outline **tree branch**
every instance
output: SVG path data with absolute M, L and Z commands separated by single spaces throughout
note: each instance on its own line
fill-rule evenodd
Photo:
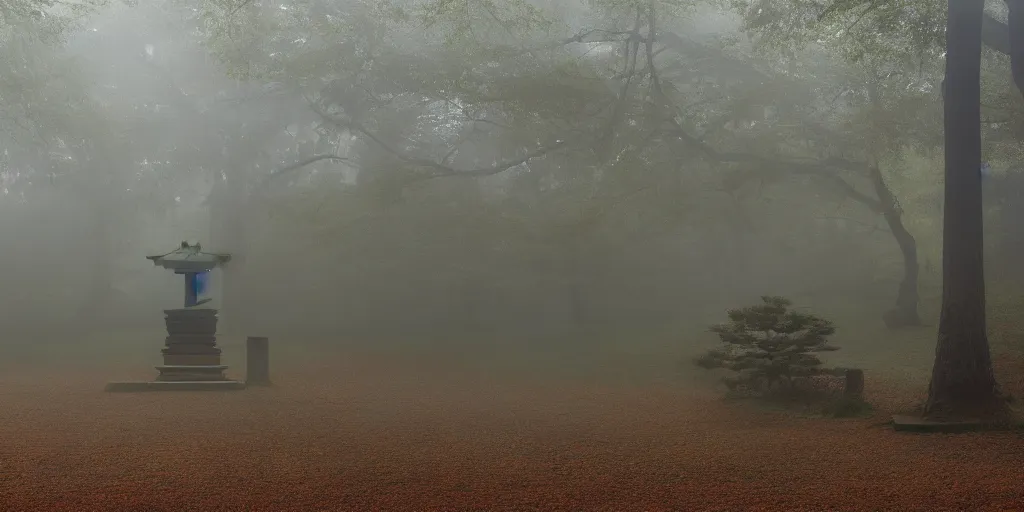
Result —
M 327 160 L 346 161 L 351 163 L 349 158 L 331 154 L 322 154 L 310 157 L 300 161 L 275 170 L 271 172 L 267 179 L 272 179 L 320 161 Z
M 562 147 L 566 144 L 565 141 L 558 141 L 550 146 L 543 146 L 535 150 L 530 152 L 519 158 L 498 162 L 493 165 L 474 169 L 462 170 L 456 169 L 438 164 L 432 164 L 431 166 L 442 170 L 423 177 L 424 180 L 445 177 L 457 176 L 472 177 L 481 177 L 499 174 L 513 168 L 526 163 L 530 160 L 544 155 Z
M 348 162 L 350 166 L 356 167 L 347 157 L 330 154 L 315 155 L 299 161 L 274 170 L 268 175 L 263 178 L 257 185 L 257 189 L 261 189 L 269 185 L 274 179 L 279 177 L 301 169 L 316 162 L 327 160 L 332 160 Z
M 849 197 L 863 204 L 873 211 L 881 213 L 885 211 L 881 201 L 857 190 L 854 186 L 837 174 L 828 171 L 829 167 L 847 170 L 870 171 L 870 166 L 835 158 L 824 161 L 785 161 L 752 154 L 736 152 L 720 152 L 704 141 L 687 133 L 674 116 L 668 116 L 667 121 L 673 128 L 669 132 L 700 152 L 705 159 L 718 163 L 753 163 L 791 173 L 812 176 L 828 180 L 832 185 L 841 190 Z M 681 54 L 689 54 L 694 45 L 687 44 L 681 37 L 671 32 L 655 32 L 654 27 L 654 13 L 651 9 L 648 13 L 651 32 L 646 39 L 650 40 L 647 47 L 648 66 L 652 79 L 652 87 L 659 96 L 659 100 L 673 112 L 679 111 L 660 90 L 660 84 L 654 79 L 657 75 L 651 50 L 655 39 Z M 767 78 L 756 69 L 749 70 L 762 78 Z M 709 49 L 703 48 L 705 52 Z
M 244 0 L 235 7 L 228 13 L 227 17 L 231 17 L 232 16 L 243 8 L 252 3 L 253 0 Z
M 477 177 L 496 175 L 523 164 L 534 158 L 536 158 L 566 146 L 566 140 L 557 140 L 552 144 L 540 147 L 527 153 L 521 157 L 496 163 L 490 166 L 464 170 L 457 169 L 433 160 L 408 155 L 384 141 L 375 134 L 356 121 L 337 118 L 323 111 L 313 102 L 309 102 L 310 106 L 323 120 L 336 126 L 353 130 L 361 134 L 401 161 L 418 166 L 432 169 L 436 172 L 424 176 L 420 179 L 429 179 L 454 176 Z
M 780 160 L 747 153 L 733 152 L 719 152 L 708 144 L 687 134 L 677 123 L 673 123 L 677 129 L 668 131 L 699 151 L 706 159 L 718 163 L 752 163 L 794 174 L 813 176 L 829 181 L 832 185 L 841 190 L 849 197 L 863 204 L 873 211 L 881 213 L 885 209 L 879 200 L 857 190 L 854 186 L 837 174 L 828 171 L 829 168 L 846 170 L 869 171 L 869 165 L 836 158 L 832 158 L 820 161 Z
M 624 54 L 625 60 L 623 73 L 625 77 L 621 86 L 610 118 L 603 132 L 598 149 L 599 154 L 603 160 L 610 154 L 616 126 L 624 115 L 625 109 L 626 97 L 629 91 L 632 81 L 636 74 L 638 61 L 638 54 L 642 38 L 639 34 L 642 18 L 641 8 L 637 7 L 634 29 L 626 43 Z

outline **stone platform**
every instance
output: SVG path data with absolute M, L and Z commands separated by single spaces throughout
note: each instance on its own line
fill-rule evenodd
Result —
M 219 381 L 137 381 L 115 382 L 108 383 L 104 390 L 108 392 L 134 392 L 157 391 L 227 391 L 242 390 L 246 388 L 245 382 L 229 380 Z
M 1003 431 L 1024 429 L 1024 423 L 1018 421 L 1007 423 L 998 423 L 975 420 L 941 421 L 926 419 L 919 416 L 905 415 L 894 415 L 892 419 L 894 430 L 902 432 L 931 433 L 960 433 L 984 431 Z
M 210 365 L 172 365 L 166 364 L 155 367 L 159 372 L 158 381 L 168 381 L 172 382 L 185 381 L 219 381 L 228 380 L 224 373 L 228 366 L 218 364 Z

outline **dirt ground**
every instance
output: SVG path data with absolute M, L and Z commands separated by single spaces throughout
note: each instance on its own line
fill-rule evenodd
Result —
M 913 402 L 923 392 L 924 380 L 868 374 L 868 399 L 878 406 L 873 417 L 843 420 L 814 418 L 723 401 L 716 390 L 697 379 L 673 378 L 674 367 L 661 372 L 615 371 L 613 361 L 605 361 L 605 371 L 555 372 L 510 364 L 498 353 L 483 359 L 343 351 L 275 360 L 274 387 L 237 392 L 203 393 L 104 394 L 104 382 L 127 377 L 151 378 L 149 370 L 135 360 L 101 364 L 77 361 L 4 368 L 0 376 L 0 511 L 144 511 L 543 511 L 940 510 L 1024 510 L 1024 436 L 1014 433 L 947 435 L 899 434 L 880 424 L 893 411 Z M 1000 358 L 1000 374 L 1007 389 L 1019 395 L 1024 364 Z

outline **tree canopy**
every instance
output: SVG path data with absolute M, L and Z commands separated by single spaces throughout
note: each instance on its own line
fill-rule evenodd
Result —
M 482 309 L 480 295 L 534 312 L 554 310 L 529 299 L 544 294 L 578 327 L 626 310 L 637 293 L 667 322 L 684 303 L 704 303 L 709 312 L 722 309 L 726 296 L 795 295 L 820 287 L 802 268 L 837 286 L 860 287 L 876 280 L 900 313 L 885 322 L 916 323 L 919 287 L 938 282 L 942 182 L 932 173 L 942 145 L 941 106 L 943 7 L 925 3 L 822 6 L 806 2 L 579 1 L 567 2 L 464 0 L 458 1 L 370 2 L 196 0 L 135 5 L 91 3 L 96 16 L 82 17 L 86 4 L 76 4 L 57 41 L 27 37 L 4 48 L 3 95 L 11 172 L 5 182 L 12 194 L 72 194 L 94 221 L 124 243 L 98 246 L 137 249 L 146 223 L 173 222 L 186 211 L 208 218 L 188 230 L 239 255 L 237 271 L 271 268 L 282 255 L 316 259 L 283 287 L 319 296 L 362 287 L 380 295 L 372 305 L 349 304 L 346 321 L 374 308 L 395 309 L 401 295 L 413 304 L 448 280 L 463 283 L 462 309 Z M 989 51 L 983 63 L 984 156 L 1000 176 L 1008 173 L 1019 149 L 1017 102 L 1004 53 Z M 842 273 L 821 263 L 826 255 L 859 255 Z M 9 33 L 54 16 L 35 17 L 19 2 L 22 15 Z M 385 276 L 395 283 L 420 283 L 401 293 L 371 284 Z M 1005 33 L 1005 13 L 993 9 L 985 27 Z M 661 283 L 673 272 L 681 277 L 673 292 Z M 994 37 L 985 37 L 991 48 L 1006 50 Z M 686 297 L 695 288 L 709 297 Z

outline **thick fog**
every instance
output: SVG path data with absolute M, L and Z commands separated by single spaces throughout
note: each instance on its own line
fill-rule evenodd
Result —
M 824 0 L 0 0 L 0 501 L 0 510 L 399 511 L 1024 510 L 1024 444 L 1018 432 L 975 432 L 1023 427 L 1018 399 L 1024 389 L 1022 302 L 1024 86 L 1024 38 L 1009 35 L 1024 19 L 1016 2 Z M 192 259 L 175 274 L 169 253 L 180 250 Z
M 766 163 L 706 159 L 700 150 L 644 127 L 650 84 L 643 76 L 625 85 L 622 34 L 634 21 L 619 10 L 575 2 L 534 4 L 554 24 L 504 32 L 487 15 L 442 13 L 423 23 L 393 18 L 383 2 L 256 4 L 233 11 L 227 3 L 107 4 L 68 27 L 63 45 L 24 37 L 24 46 L 8 49 L 9 58 L 31 59 L 32 72 L 8 86 L 2 227 L 6 262 L 0 272 L 6 290 L 2 321 L 21 332 L 159 328 L 160 311 L 181 301 L 181 279 L 143 258 L 172 250 L 186 238 L 235 258 L 214 276 L 211 305 L 221 310 L 222 330 L 234 334 L 285 333 L 320 339 L 522 339 L 578 340 L 596 336 L 677 337 L 681 325 L 700 331 L 725 311 L 769 293 L 828 308 L 851 308 L 876 323 L 893 304 L 904 267 L 901 251 L 878 209 L 856 199 L 874 193 L 868 175 L 832 169 L 840 181 Z M 830 81 L 856 73 L 819 51 L 794 70 L 785 59 L 757 53 L 737 14 L 705 5 L 692 12 L 665 15 L 666 44 L 657 55 L 661 87 L 679 100 L 677 120 L 720 147 L 782 154 L 802 145 L 808 154 L 819 152 L 825 130 L 792 143 L 773 124 L 826 123 L 838 134 L 858 106 L 836 106 L 832 91 L 850 86 Z M 916 213 L 924 287 L 933 282 L 937 224 L 929 211 Z M 466 47 L 478 20 L 494 49 Z M 444 170 L 484 170 L 476 176 L 417 177 Z M 566 146 L 526 160 L 522 156 L 554 141 Z M 933 188 L 914 195 L 915 207 L 939 195 Z M 333 115 L 357 120 L 357 128 L 331 122 Z M 898 196 L 909 178 L 889 180 Z M 527 43 L 530 59 L 509 49 Z M 16 93 L 34 103 L 19 110 Z M 496 16 L 520 16 L 519 6 Z

